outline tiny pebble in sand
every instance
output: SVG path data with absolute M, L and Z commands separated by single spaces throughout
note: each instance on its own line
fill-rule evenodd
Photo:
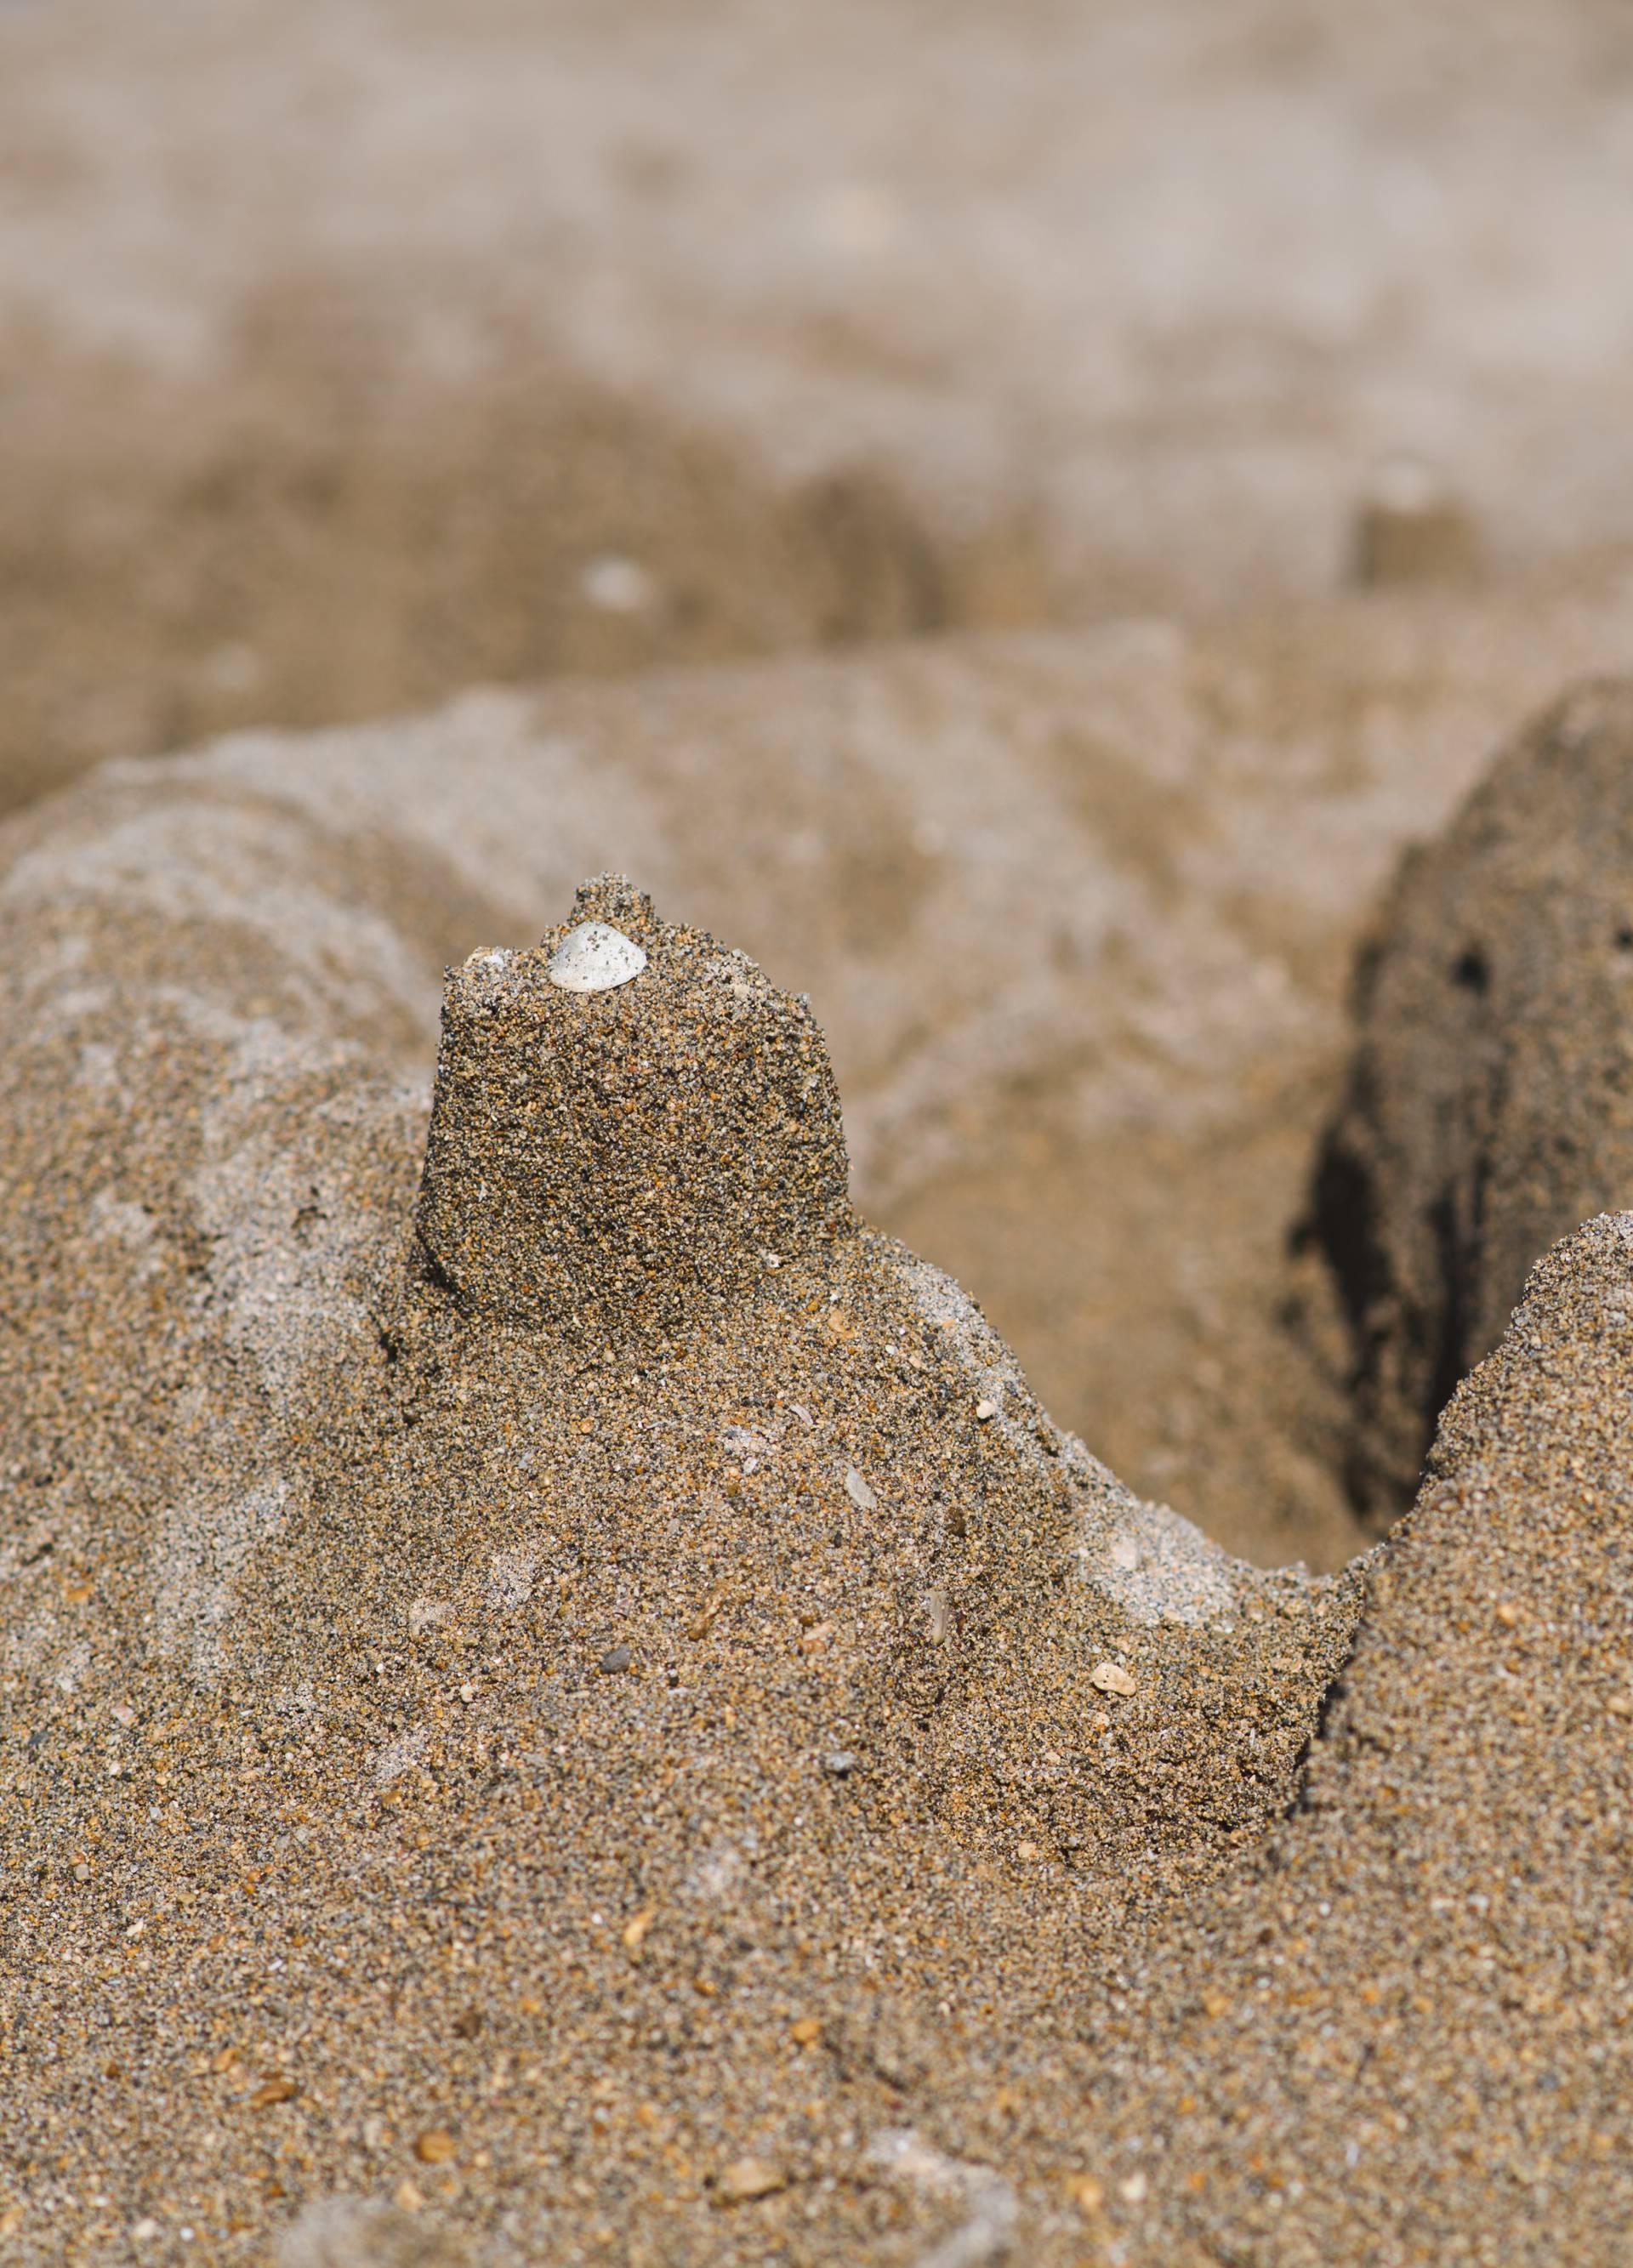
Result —
M 752 2157 L 743 2157 L 728 2165 L 720 2175 L 716 2193 L 723 2203 L 735 2204 L 752 2201 L 773 2194 L 786 2186 L 786 2175 L 768 2161 Z

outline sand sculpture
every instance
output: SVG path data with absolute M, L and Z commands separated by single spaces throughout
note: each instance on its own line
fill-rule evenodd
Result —
M 412 995 L 425 873 L 378 830 L 324 824 L 243 759 L 110 774 L 14 828 L 0 912 L 10 1060 L 0 1199 L 6 1454 L 0 2031 L 6 2081 L 4 2241 L 23 2261 L 720 2262 L 1609 2261 L 1633 2217 L 1625 1905 L 1633 1624 L 1623 1568 L 1626 1218 L 1596 1219 L 1539 1264 L 1504 1344 L 1454 1399 L 1419 1505 L 1370 1561 L 1334 1580 L 1249 1569 L 1122 1486 L 1037 1405 L 1008 1351 L 954 1283 L 851 1213 L 834 1086 L 815 1021 L 743 957 L 602 877 L 536 947 L 486 944 L 449 976 L 430 1129 Z

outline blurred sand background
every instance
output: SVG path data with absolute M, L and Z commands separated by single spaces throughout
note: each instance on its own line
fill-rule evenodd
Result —
M 1356 1541 L 1336 1451 L 1342 1362 L 1319 1270 L 1295 1248 L 1316 1135 L 1339 1087 L 1349 961 L 1400 848 L 1437 825 L 1497 743 L 1573 674 L 1627 661 L 1633 588 L 1621 550 L 1633 529 L 1633 17 L 1609 4 L 1293 5 L 1285 0 L 1167 0 L 1155 6 L 827 5 L 182 0 L 144 11 L 0 1 L 0 804 L 22 802 L 103 757 L 149 755 L 241 727 L 361 725 L 498 682 L 539 688 L 539 725 L 585 809 L 603 772 L 627 795 L 595 828 L 564 809 L 561 844 L 624 865 L 636 808 L 671 912 L 708 921 L 812 997 L 833 1038 L 865 1204 L 980 1298 L 1053 1408 L 1127 1478 L 1256 1556 L 1338 1564 Z M 1366 549 L 1366 499 L 1401 495 L 1398 510 Z M 1430 468 L 1422 510 L 1396 465 Z

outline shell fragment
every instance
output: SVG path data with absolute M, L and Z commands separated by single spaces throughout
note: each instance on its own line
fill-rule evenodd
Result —
M 555 986 L 569 991 L 585 993 L 617 989 L 640 974 L 648 963 L 646 951 L 620 932 L 599 921 L 588 921 L 572 930 L 548 961 L 545 975 Z

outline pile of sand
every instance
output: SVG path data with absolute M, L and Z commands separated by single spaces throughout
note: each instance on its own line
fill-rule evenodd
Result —
M 427 1155 L 418 986 L 447 863 L 255 775 L 265 752 L 236 750 L 103 781 L 13 828 L 0 910 L 12 1056 L 3 1174 L 7 1470 L 3 2037 L 10 2072 L 5 2235 L 22 2258 L 323 2262 L 827 2261 L 1610 2260 L 1632 2207 L 1625 1904 L 1633 1604 L 1622 1568 L 1629 1220 L 1598 1220 L 1541 1265 L 1504 1344 L 1453 1403 L 1420 1505 L 1367 1565 L 1338 1580 L 1256 1572 L 1127 1490 L 1039 1409 L 1007 1350 L 951 1281 L 849 1215 L 834 1093 L 816 1025 L 743 957 L 603 881 L 535 950 L 486 946 L 451 977 Z M 587 921 L 619 932 L 628 981 L 564 990 L 551 963 Z
M 120 828 L 105 882 L 170 906 L 183 872 L 225 875 L 208 903 L 292 934 L 318 917 L 291 892 L 340 859 L 371 878 L 321 917 L 331 946 L 304 963 L 324 1003 L 344 994 L 330 963 L 386 957 L 391 995 L 362 1035 L 422 1077 L 433 1049 L 440 969 L 486 939 L 527 939 L 587 873 L 618 866 L 751 953 L 786 987 L 808 990 L 836 1057 L 858 1201 L 869 1217 L 950 1269 L 979 1299 L 1048 1405 L 1142 1493 L 1172 1502 L 1230 1549 L 1265 1563 L 1339 1567 L 1363 1544 L 1343 1472 L 1345 1338 L 1321 1264 L 1288 1242 L 1307 1208 L 1312 1142 L 1342 1090 L 1350 955 L 1402 847 L 1452 810 L 1516 716 L 1551 697 L 1558 673 L 1615 666 L 1633 611 L 1624 565 L 1471 599 L 1425 593 L 1349 600 L 1192 633 L 1149 622 L 1085 633 L 985 637 L 464 700 L 413 722 L 303 738 L 261 736 L 115 780 L 20 825 L 34 902 L 57 892 L 64 845 L 87 829 Z M 391 946 L 361 920 L 366 906 L 390 924 Z
M 1356 1618 L 1356 1581 L 1256 1572 L 1127 1491 L 1038 1409 L 1007 1351 L 952 1281 L 853 1220 L 832 1078 L 810 1012 L 703 932 L 667 927 L 621 883 L 594 887 L 536 952 L 482 951 L 451 979 L 422 1190 L 418 1115 L 389 1048 L 406 948 L 368 903 L 392 879 L 378 843 L 266 814 L 162 777 L 99 787 L 10 868 L 8 963 L 18 1056 L 5 1178 L 9 1533 L 6 2024 L 24 2246 L 200 2243 L 248 2257 L 302 2201 L 377 2178 L 410 2206 L 454 2195 L 484 2258 L 571 2257 L 608 2224 L 642 2257 L 721 2257 L 715 2207 L 777 2195 L 829 2250 L 959 2217 L 957 2182 L 902 2211 L 861 2169 L 903 2085 L 885 2035 L 983 1977 L 972 2039 L 1010 2021 L 1012 1962 L 1059 1969 L 1088 1918 L 1131 1915 L 1258 1837 L 1280 1806 Z M 616 926 L 642 965 L 610 991 L 561 990 L 550 957 L 588 921 Z M 653 2146 L 603 2182 L 594 2151 L 615 2124 Z M 262 864 L 254 900 L 234 887 L 233 850 Z
M 1515 719 L 1627 654 L 1633 460 L 1624 437 L 1628 26 L 1606 0 L 1315 11 L 1267 0 L 1164 0 L 1142 11 L 496 0 L 183 0 L 160 10 L 0 9 L 0 2254 L 31 2264 L 240 2261 L 296 2268 L 757 2263 L 1136 2268 L 1619 2261 L 1633 2217 L 1628 1885 L 1633 1607 L 1625 1566 L 1629 1216 L 1625 1186 L 1628 688 L 1576 694 L 1462 801 Z M 1341 1003 L 1364 934 L 1354 1057 Z

